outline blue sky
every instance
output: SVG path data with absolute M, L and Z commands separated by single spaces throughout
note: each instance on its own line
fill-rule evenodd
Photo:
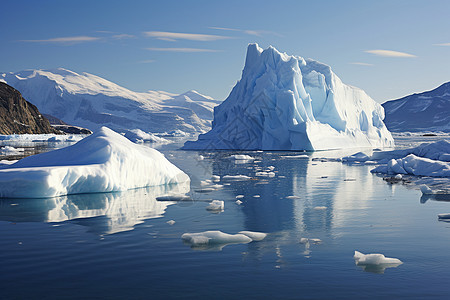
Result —
M 178 93 L 193 89 L 221 100 L 225 99 L 235 82 L 240 78 L 248 43 L 257 42 L 263 48 L 272 45 L 282 52 L 315 59 L 330 65 L 343 82 L 363 89 L 379 103 L 409 94 L 434 88 L 450 79 L 450 1 L 427 0 L 419 1 L 382 0 L 372 1 L 210 1 L 93 1 L 39 1 L 3 0 L 0 12 L 1 27 L 0 36 L 0 72 L 6 72 L 37 68 L 46 69 L 62 67 L 78 72 L 88 72 L 105 78 L 134 91 L 161 90 Z

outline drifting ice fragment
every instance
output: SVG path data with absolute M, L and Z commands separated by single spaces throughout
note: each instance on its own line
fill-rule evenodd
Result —
M 240 231 L 239 234 L 243 234 L 249 237 L 250 238 L 254 241 L 260 241 L 266 238 L 267 234 L 267 233 L 258 232 L 246 231 Z
M 206 208 L 207 210 L 212 211 L 223 211 L 224 209 L 224 201 L 217 200 L 213 200 L 213 201 L 209 203 L 209 204 Z
M 251 238 L 243 234 L 227 234 L 220 231 L 204 231 L 206 232 L 194 233 L 185 233 L 181 236 L 182 240 L 192 245 L 219 244 L 230 244 L 249 243 L 253 241 Z
M 382 254 L 364 254 L 358 251 L 355 251 L 354 257 L 356 265 L 373 265 L 390 264 L 399 265 L 403 263 L 402 261 L 396 258 L 388 258 L 386 257 Z
M 243 203 L 242 201 L 238 200 L 236 200 L 235 203 L 239 205 Z
M 236 181 L 244 180 L 248 180 L 252 178 L 245 175 L 225 175 L 224 177 L 223 175 L 223 180 Z
M 421 185 L 420 187 L 420 191 L 421 189 L 422 194 L 426 195 L 430 195 L 434 193 L 433 192 L 428 186 L 424 184 L 425 185 Z
M 167 224 L 172 225 L 176 223 L 174 220 L 170 220 L 166 222 Z

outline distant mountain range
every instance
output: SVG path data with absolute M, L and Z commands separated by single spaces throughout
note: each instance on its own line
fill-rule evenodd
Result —
M 221 102 L 192 90 L 180 95 L 160 91 L 134 92 L 100 77 L 87 73 L 79 74 L 69 70 L 60 68 L 51 70 L 28 70 L 15 73 L 0 73 L 0 80 L 19 90 L 26 99 L 38 107 L 40 111 L 44 114 L 53 116 L 69 124 L 87 128 L 94 131 L 103 126 L 107 126 L 119 132 L 137 128 L 147 132 L 167 132 L 179 130 L 189 133 L 200 133 L 209 130 L 213 116 L 213 108 Z
M 388 101 L 381 105 L 385 108 L 385 117 L 384 122 L 389 130 L 395 132 L 402 132 L 435 131 L 450 132 L 450 82 L 447 82 L 435 89 L 421 93 L 410 95 L 396 100 Z

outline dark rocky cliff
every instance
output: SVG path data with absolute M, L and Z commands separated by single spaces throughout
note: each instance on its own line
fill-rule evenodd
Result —
M 53 128 L 45 117 L 38 111 L 37 107 L 25 100 L 17 90 L 10 86 L 0 81 L 0 134 L 8 135 L 11 134 L 41 134 L 48 133 L 61 134 L 61 132 Z

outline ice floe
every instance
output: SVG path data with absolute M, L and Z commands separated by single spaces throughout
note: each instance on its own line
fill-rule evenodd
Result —
M 219 211 L 223 211 L 224 209 L 224 201 L 218 200 L 213 200 L 213 201 L 209 203 L 209 204 L 206 208 L 206 210 L 217 212 Z
M 24 158 L 0 170 L 0 197 L 23 198 L 42 198 L 71 194 L 120 191 L 141 187 L 162 185 L 179 183 L 189 181 L 189 177 L 165 158 L 163 154 L 154 149 L 133 143 L 121 135 L 103 126 L 99 131 L 89 136 L 72 146 Z

